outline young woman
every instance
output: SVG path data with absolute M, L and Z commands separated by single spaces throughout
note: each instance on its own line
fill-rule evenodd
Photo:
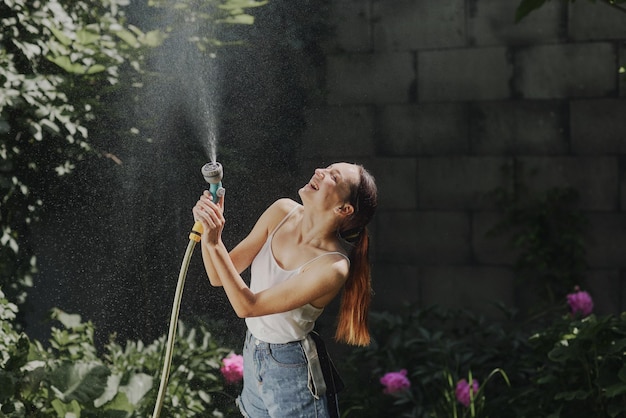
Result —
M 318 355 L 310 334 L 324 307 L 343 289 L 335 339 L 353 345 L 368 345 L 370 338 L 366 321 L 371 297 L 367 225 L 373 216 L 377 203 L 377 189 L 373 178 L 362 166 L 341 162 L 317 169 L 309 182 L 299 190 L 302 205 L 290 199 L 281 199 L 272 204 L 261 216 L 248 236 L 229 253 L 222 242 L 221 235 L 225 224 L 223 196 L 218 204 L 213 204 L 207 191 L 193 208 L 194 218 L 204 226 L 201 242 L 203 260 L 211 285 L 223 287 L 232 306 L 238 316 L 245 319 L 248 329 L 244 347 L 244 388 L 237 402 L 244 417 L 301 418 L 330 416 L 325 394 L 325 384 L 320 372 Z M 239 274 L 251 265 L 250 287 L 246 284 Z

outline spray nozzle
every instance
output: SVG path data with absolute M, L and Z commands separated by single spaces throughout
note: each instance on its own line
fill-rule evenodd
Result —
M 223 177 L 223 170 L 222 165 L 218 162 L 209 162 L 204 165 L 201 170 L 203 176 L 208 183 L 213 184 L 219 183 Z
M 222 186 L 221 181 L 223 177 L 223 170 L 222 165 L 218 162 L 209 162 L 204 165 L 201 170 L 202 174 L 204 178 L 210 186 L 209 190 L 212 196 L 213 203 L 218 203 L 220 197 L 224 195 L 225 190 Z

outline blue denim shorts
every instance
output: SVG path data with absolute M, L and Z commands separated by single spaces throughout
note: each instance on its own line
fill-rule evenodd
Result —
M 301 342 L 297 341 L 283 344 L 271 344 L 256 339 L 251 333 L 247 332 L 243 350 L 244 364 L 244 383 L 242 392 L 236 401 L 243 416 L 247 418 L 328 418 L 329 414 L 327 409 L 326 396 L 314 396 L 309 386 L 309 373 L 307 359 Z

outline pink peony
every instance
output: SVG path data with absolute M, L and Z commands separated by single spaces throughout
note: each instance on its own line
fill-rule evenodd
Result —
M 223 364 L 220 370 L 225 379 L 227 383 L 235 383 L 240 381 L 243 377 L 243 356 L 232 353 L 222 360 Z
M 462 379 L 456 384 L 455 394 L 458 401 L 466 407 L 469 407 L 472 398 L 475 398 L 477 393 L 479 389 L 479 384 L 476 379 L 472 379 L 472 393 L 470 398 L 470 386 L 466 379 Z
M 573 315 L 580 313 L 584 316 L 587 316 L 591 314 L 593 310 L 593 301 L 591 297 L 587 291 L 581 291 L 577 286 L 574 293 L 567 294 L 567 301 L 569 305 L 571 311 Z
M 388 372 L 380 379 L 380 383 L 385 386 L 384 393 L 390 394 L 405 390 L 410 387 L 410 382 L 407 377 L 407 369 L 403 369 L 397 372 Z

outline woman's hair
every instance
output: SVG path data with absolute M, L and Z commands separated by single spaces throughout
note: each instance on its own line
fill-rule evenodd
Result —
M 351 262 L 349 274 L 345 284 L 342 296 L 335 339 L 352 345 L 364 346 L 370 344 L 370 336 L 368 326 L 368 314 L 372 295 L 372 291 L 369 258 L 369 240 L 367 226 L 374 214 L 377 204 L 377 188 L 373 177 L 364 167 L 359 165 L 360 181 L 356 184 L 351 184 L 349 203 L 353 206 L 354 211 L 339 228 L 339 235 L 353 246 L 349 256 Z

